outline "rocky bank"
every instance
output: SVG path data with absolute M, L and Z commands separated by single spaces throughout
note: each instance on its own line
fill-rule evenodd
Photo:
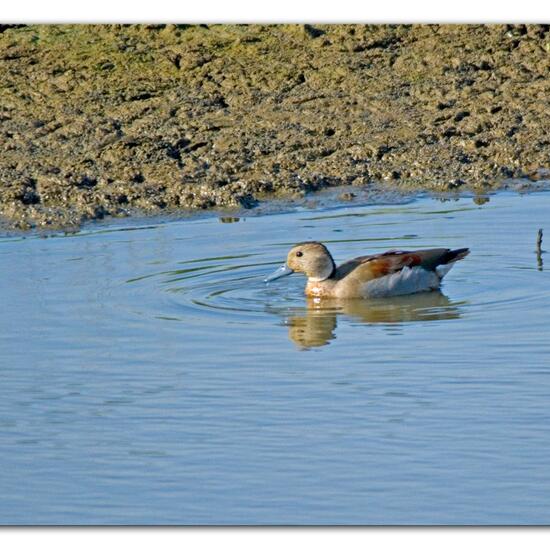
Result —
M 77 226 L 87 219 L 193 209 L 248 209 L 267 199 L 298 197 L 324 187 L 346 185 L 446 191 L 466 188 L 483 191 L 496 188 L 512 178 L 539 178 L 550 165 L 550 25 L 56 25 L 0 26 L 0 215 L 14 228 Z

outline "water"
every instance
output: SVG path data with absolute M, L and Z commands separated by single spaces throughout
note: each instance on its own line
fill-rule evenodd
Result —
M 0 240 L 0 450 L 0 523 L 9 524 L 550 524 L 550 272 L 534 252 L 537 228 L 548 228 L 550 192 L 526 195 L 500 194 L 481 206 L 467 198 L 444 203 L 425 198 L 401 204 L 300 211 L 224 222 L 215 217 L 165 223 L 100 225 L 74 235 L 49 238 L 8 238 Z M 307 303 L 302 293 L 304 280 L 296 275 L 265 286 L 261 279 L 282 262 L 291 243 L 313 239 L 324 241 L 338 260 L 390 248 L 471 247 L 472 253 L 451 270 L 442 292 L 375 302 Z

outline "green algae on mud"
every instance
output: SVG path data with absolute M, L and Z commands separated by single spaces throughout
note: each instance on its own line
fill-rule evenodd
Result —
M 13 28 L 0 27 L 0 214 L 15 228 L 77 226 L 86 219 L 190 209 L 249 209 L 263 199 L 297 197 L 325 187 L 385 185 L 390 188 L 444 191 L 468 188 L 483 190 L 499 187 L 506 178 L 537 177 L 540 169 L 549 169 L 550 120 L 548 102 L 550 95 L 550 25 L 32 25 Z

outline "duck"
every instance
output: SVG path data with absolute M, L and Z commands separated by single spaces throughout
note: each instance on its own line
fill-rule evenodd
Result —
M 450 249 L 446 248 L 438 248 L 408 251 L 400 250 L 391 250 L 381 253 L 357 257 L 337 266 L 327 247 L 319 241 L 309 241 L 295 244 L 288 253 L 286 262 L 263 281 L 267 283 L 295 273 L 303 273 L 307 278 L 305 293 L 307 297 L 318 298 L 380 298 L 412 294 L 440 289 L 442 280 L 456 262 L 466 257 L 471 251 L 467 248 Z

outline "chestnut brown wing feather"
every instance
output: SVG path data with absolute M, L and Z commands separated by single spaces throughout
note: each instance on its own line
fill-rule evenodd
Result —
M 344 263 L 337 268 L 337 277 L 341 278 L 345 277 L 354 271 L 363 272 L 367 275 L 366 279 L 376 278 L 399 271 L 406 267 L 420 266 L 428 270 L 434 270 L 437 266 L 447 262 L 450 249 L 443 248 L 435 249 L 408 251 L 390 251 L 382 253 L 358 257 Z

